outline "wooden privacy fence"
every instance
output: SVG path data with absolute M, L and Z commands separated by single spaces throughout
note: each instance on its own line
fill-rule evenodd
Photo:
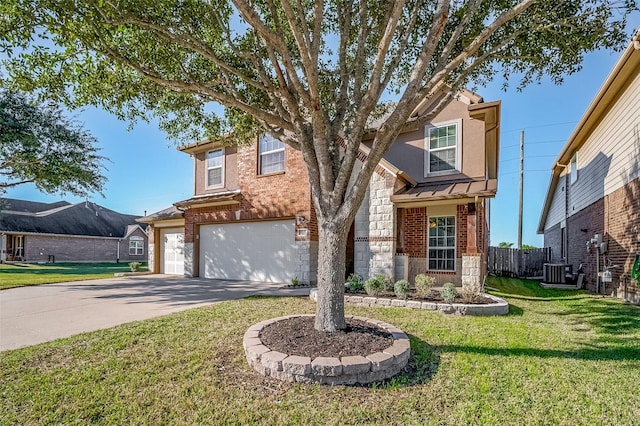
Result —
M 538 249 L 530 249 L 522 250 L 515 248 L 511 248 L 489 247 L 488 266 L 488 272 L 493 275 L 515 277 L 537 277 L 543 275 L 543 265 L 549 262 L 551 257 L 551 248 L 549 247 Z

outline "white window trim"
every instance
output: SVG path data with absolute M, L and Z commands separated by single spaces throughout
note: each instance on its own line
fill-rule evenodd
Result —
M 223 148 L 208 151 L 205 155 L 206 185 L 207 189 L 223 188 L 225 183 L 225 152 Z M 217 152 L 218 151 L 222 152 L 222 157 L 221 166 L 217 167 L 209 167 L 208 162 L 208 157 L 209 153 Z M 209 169 L 220 168 L 221 170 L 221 183 L 212 185 L 209 182 Z
M 578 153 L 576 152 L 572 157 L 570 161 L 570 183 L 573 184 L 577 182 L 578 180 Z
M 142 256 L 144 255 L 144 237 L 134 236 L 129 238 L 129 255 Z M 135 247 L 132 247 L 130 243 L 135 242 Z M 142 252 L 138 253 L 137 252 L 139 248 Z M 133 253 L 132 251 L 133 248 Z
M 280 141 L 283 145 L 282 148 L 280 148 L 273 150 L 262 152 L 260 150 L 260 139 L 262 136 L 258 138 L 258 144 L 257 148 L 258 152 L 258 175 L 261 176 L 280 173 L 284 172 L 285 168 L 286 160 L 283 155 L 283 162 L 282 169 L 277 171 L 265 173 L 262 170 L 262 161 L 263 155 L 265 155 L 280 152 L 284 152 L 285 148 L 284 143 Z
M 439 272 L 457 272 L 457 261 L 456 263 L 457 255 L 457 214 L 441 214 L 443 215 L 427 216 L 427 233 L 426 237 L 427 251 L 427 262 L 426 266 L 428 271 Z M 429 237 L 429 224 L 432 219 L 442 218 L 443 217 L 454 217 L 454 244 L 453 248 L 454 252 L 453 257 L 453 264 L 454 268 L 450 270 L 448 269 L 430 269 L 429 265 L 430 263 L 430 259 L 429 252 L 430 248 Z M 444 247 L 438 246 L 433 249 L 449 249 L 452 248 L 448 246 Z
M 424 177 L 461 173 L 462 169 L 462 118 L 436 123 L 430 123 L 425 125 L 424 136 Z M 456 129 L 456 168 L 452 170 L 432 172 L 430 172 L 430 130 L 441 127 L 447 126 L 455 123 Z

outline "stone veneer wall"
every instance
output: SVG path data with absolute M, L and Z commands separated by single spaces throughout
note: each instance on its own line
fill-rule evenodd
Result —
M 298 279 L 301 284 L 316 284 L 317 280 L 318 256 L 318 248 L 319 246 L 317 241 L 296 241 L 296 269 L 294 275 Z
M 474 294 L 478 294 L 482 292 L 483 288 L 483 277 L 484 277 L 482 261 L 483 257 L 479 255 L 462 255 L 462 274 L 461 278 L 463 291 L 464 290 Z
M 194 242 L 184 242 L 183 248 L 184 252 L 184 276 L 189 278 L 199 276 L 199 268 L 195 265 L 194 260 Z
M 394 190 L 395 178 L 384 171 L 377 170 L 372 176 L 364 199 L 354 219 L 355 239 L 355 272 L 366 278 L 381 274 L 387 274 L 393 277 L 394 273 L 395 241 L 394 230 L 394 206 L 391 200 Z
M 157 265 L 156 264 L 156 252 L 155 248 L 156 234 L 156 230 L 152 224 L 147 225 L 147 232 L 148 236 L 146 250 L 147 248 L 148 267 L 148 271 L 153 273 L 157 273 L 160 271 L 155 269 Z M 161 248 L 158 248 L 159 253 Z

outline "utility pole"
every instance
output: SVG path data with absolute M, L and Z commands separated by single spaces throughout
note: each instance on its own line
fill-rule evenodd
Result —
M 518 231 L 518 249 L 522 249 L 522 236 L 523 214 L 523 192 L 524 170 L 524 130 L 522 130 L 520 134 L 520 176 L 519 199 L 519 208 Z

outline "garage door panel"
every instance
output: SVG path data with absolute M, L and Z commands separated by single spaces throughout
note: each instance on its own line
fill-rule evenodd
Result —
M 259 222 L 210 225 L 200 226 L 200 276 L 208 278 L 215 278 L 235 280 L 247 280 L 277 282 L 288 282 L 292 277 L 295 261 L 294 221 L 275 221 L 271 222 Z

